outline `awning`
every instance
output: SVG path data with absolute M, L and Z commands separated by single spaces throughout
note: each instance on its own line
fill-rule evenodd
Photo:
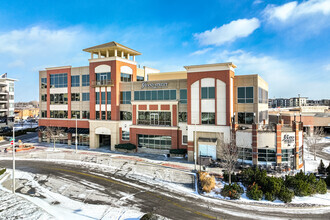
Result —
M 89 134 L 89 128 L 77 128 L 77 133 L 80 134 Z M 69 133 L 76 133 L 76 128 L 68 128 L 66 132 Z

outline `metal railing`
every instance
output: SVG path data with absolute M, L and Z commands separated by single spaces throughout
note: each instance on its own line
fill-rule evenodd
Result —
M 171 121 L 167 121 L 155 120 L 144 120 L 138 119 L 137 122 L 138 125 L 143 125 L 158 126 L 171 126 Z
M 93 87 L 106 86 L 113 86 L 113 84 L 112 80 L 94 80 L 91 82 L 91 86 Z

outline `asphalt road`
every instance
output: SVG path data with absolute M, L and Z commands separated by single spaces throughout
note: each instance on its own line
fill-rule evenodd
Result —
M 255 219 L 259 217 L 266 219 L 276 218 L 291 219 L 329 219 L 330 212 L 323 214 L 303 214 L 299 213 L 299 209 L 293 213 L 281 211 L 275 208 L 269 209 L 260 206 L 254 210 L 247 206 L 243 206 L 237 207 L 237 203 L 231 201 L 221 202 L 214 200 L 208 202 L 204 199 L 191 195 L 175 192 L 159 186 L 155 186 L 144 183 L 113 174 L 104 170 L 82 167 L 77 165 L 53 163 L 41 161 L 25 161 L 21 160 L 16 162 L 16 168 L 23 171 L 51 176 L 55 178 L 69 181 L 77 183 L 90 182 L 94 184 L 93 189 L 95 191 L 95 184 L 99 187 L 100 193 L 105 193 L 111 198 L 108 203 L 109 205 L 113 203 L 114 199 L 121 199 L 123 193 L 133 195 L 132 199 L 126 201 L 125 206 L 135 206 L 140 208 L 142 212 L 152 212 L 171 219 L 187 219 L 191 220 L 198 219 Z M 0 161 L 0 167 L 4 167 L 11 168 L 12 164 L 11 160 Z M 87 201 L 88 203 L 107 204 L 107 201 Z M 127 184 L 127 182 L 135 184 L 136 185 Z

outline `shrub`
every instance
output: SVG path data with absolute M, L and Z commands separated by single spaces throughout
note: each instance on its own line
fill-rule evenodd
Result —
M 6 172 L 6 168 L 5 168 L 1 170 L 0 171 L 0 175 L 1 175 Z
M 180 154 L 185 155 L 187 153 L 187 149 L 170 149 L 170 154 Z
M 140 219 L 141 220 L 153 220 L 158 218 L 154 215 L 155 214 L 150 213 L 147 213 L 143 215 Z
M 320 163 L 318 167 L 318 173 L 321 174 L 325 174 L 326 173 L 326 169 L 322 159 L 321 159 Z
M 282 188 L 278 196 L 279 199 L 285 203 L 287 203 L 291 202 L 293 197 L 294 197 L 294 193 L 291 191 L 286 187 L 282 187 Z
M 244 189 L 237 184 L 235 183 L 233 184 L 225 185 L 223 189 L 221 190 L 220 194 L 225 197 L 229 197 L 231 199 L 239 199 L 241 195 L 244 191 Z
M 133 144 L 129 143 L 124 143 L 126 144 L 119 144 L 115 145 L 115 148 L 118 149 L 134 150 L 136 149 L 136 146 Z
M 210 176 L 207 172 L 199 172 L 199 177 L 202 188 L 203 193 L 204 192 L 208 192 L 207 193 L 211 192 L 211 190 L 215 188 L 215 178 L 214 176 Z
M 238 182 L 238 176 L 233 173 L 232 172 L 231 178 L 231 182 Z M 230 181 L 229 180 L 229 176 L 228 172 L 224 172 L 223 175 L 223 180 L 226 182 Z
M 326 182 L 322 179 L 321 179 L 317 182 L 316 187 L 316 192 L 322 194 L 326 194 L 327 192 L 327 186 Z
M 274 201 L 276 199 L 276 195 L 274 193 L 270 192 L 266 192 L 265 195 L 265 199 L 269 201 Z
M 257 183 L 253 183 L 252 185 L 248 186 L 248 188 L 246 194 L 248 198 L 255 200 L 261 200 L 263 195 L 263 194 L 262 190 L 258 189 L 260 188 Z

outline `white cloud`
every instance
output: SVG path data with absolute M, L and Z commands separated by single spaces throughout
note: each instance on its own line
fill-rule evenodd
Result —
M 305 1 L 299 4 L 298 3 L 297 1 L 290 2 L 280 6 L 272 5 L 268 5 L 264 11 L 264 13 L 269 21 L 272 22 L 280 21 L 281 22 L 288 22 L 307 17 L 313 15 L 317 14 L 318 15 L 330 15 L 330 1 L 328 0 L 308 0 L 310 1 Z
M 197 55 L 201 55 L 206 53 L 214 49 L 212 48 L 207 48 L 199 50 L 198 50 L 190 54 L 192 56 Z
M 261 0 L 256 0 L 252 3 L 255 5 L 256 4 L 260 4 L 264 2 Z
M 259 28 L 260 24 L 259 20 L 257 18 L 254 18 L 250 19 L 241 19 L 233 21 L 228 24 L 223 25 L 220 27 L 216 27 L 211 30 L 208 30 L 204 32 L 194 34 L 194 37 L 198 40 L 201 45 L 214 45 L 218 46 L 223 44 L 225 43 L 232 42 L 239 38 L 247 37 L 248 36 L 252 33 L 258 28 Z
M 299 93 L 305 96 L 316 98 L 321 98 L 328 97 L 329 91 L 328 83 L 330 79 L 329 73 L 325 75 L 323 80 L 319 80 L 319 75 L 322 70 L 315 71 L 319 65 L 309 63 L 307 67 L 305 64 L 295 62 L 294 66 L 289 60 L 281 60 L 275 57 L 261 54 L 255 54 L 241 50 L 235 51 L 221 51 L 213 54 L 214 59 L 210 60 L 209 63 L 224 62 L 232 62 L 237 66 L 236 73 L 237 75 L 258 74 L 269 83 L 269 95 L 279 97 L 290 97 L 295 96 Z

